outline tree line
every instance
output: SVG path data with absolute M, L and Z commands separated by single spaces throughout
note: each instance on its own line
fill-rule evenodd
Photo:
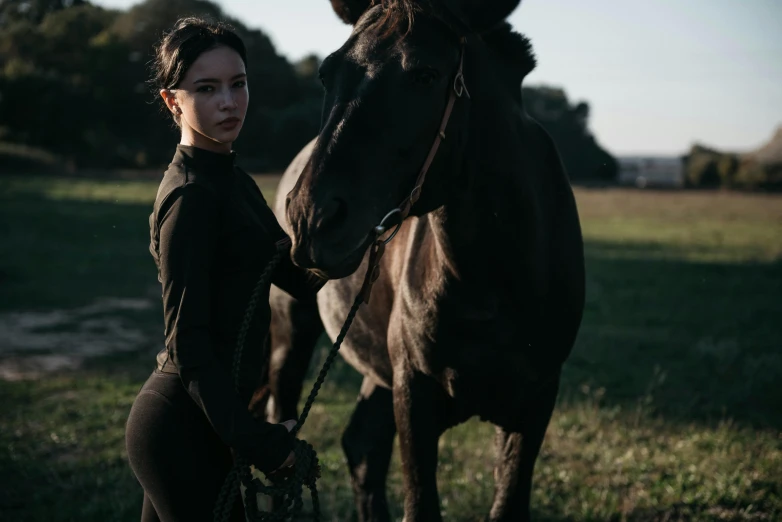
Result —
M 293 64 L 277 53 L 266 33 L 225 15 L 217 4 L 206 0 L 147 0 L 124 11 L 105 9 L 82 0 L 4 0 L 0 5 L 0 144 L 31 146 L 71 168 L 157 168 L 168 163 L 178 133 L 162 110 L 147 82 L 154 43 L 181 15 L 204 15 L 230 22 L 246 43 L 249 60 L 248 84 L 262 91 L 262 95 L 253 96 L 237 150 L 242 150 L 242 165 L 250 171 L 282 170 L 305 143 L 318 133 L 323 89 L 316 77 L 321 57 L 309 56 Z M 571 179 L 616 179 L 617 165 L 613 157 L 596 143 L 588 128 L 589 106 L 584 102 L 572 104 L 562 88 L 546 87 L 524 87 L 525 109 L 543 125 L 557 143 Z

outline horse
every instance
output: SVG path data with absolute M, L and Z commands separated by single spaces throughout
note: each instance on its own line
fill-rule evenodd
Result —
M 295 263 L 330 279 L 313 303 L 298 302 L 275 287 L 272 293 L 272 311 L 269 419 L 278 421 L 295 417 L 303 380 L 317 340 L 324 330 L 333 341 L 363 283 L 369 255 L 379 239 L 387 242 L 366 307 L 360 308 L 340 353 L 363 377 L 357 404 L 342 438 L 360 521 L 389 521 L 386 480 L 394 439 L 398 434 L 403 476 L 405 521 L 437 522 L 442 519 L 436 480 L 439 436 L 452 427 L 474 417 L 495 425 L 494 497 L 489 516 L 491 521 L 529 520 L 533 471 L 556 401 L 562 367 L 572 350 L 583 315 L 585 275 L 583 245 L 576 200 L 552 137 L 525 112 L 520 83 L 536 66 L 530 40 L 514 31 L 506 20 L 520 0 L 388 0 L 330 0 L 335 13 L 354 30 L 343 46 L 325 58 L 319 70 L 324 96 L 320 133 L 299 152 L 281 178 L 273 208 L 292 240 L 291 255 Z

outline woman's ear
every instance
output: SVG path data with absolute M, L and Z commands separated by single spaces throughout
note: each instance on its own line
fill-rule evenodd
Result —
M 175 94 L 172 90 L 166 89 L 161 89 L 160 94 L 169 110 L 175 115 L 181 114 L 181 110 L 177 102 Z

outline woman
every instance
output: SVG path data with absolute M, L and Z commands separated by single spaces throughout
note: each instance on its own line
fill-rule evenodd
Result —
M 250 413 L 250 401 L 262 378 L 260 374 L 270 326 L 269 285 L 264 288 L 247 335 L 237 391 L 231 371 L 233 354 L 249 298 L 263 270 L 287 238 L 251 177 L 234 165 L 232 145 L 241 130 L 248 104 L 245 48 L 240 38 L 225 25 L 190 17 L 179 21 L 157 47 L 154 81 L 164 104 L 181 130 L 181 140 L 160 185 L 150 220 L 151 250 L 162 286 L 166 347 L 157 355 L 157 365 L 135 400 L 127 423 L 126 440 L 129 462 L 144 491 L 142 521 L 210 521 L 218 493 L 233 463 L 232 450 L 246 457 L 260 470 L 268 473 L 293 464 L 293 438 L 289 433 L 296 421 L 270 424 Z M 299 299 L 312 299 L 324 281 L 292 264 L 286 250 L 271 281 Z M 245 520 L 240 501 L 234 505 L 235 520 Z

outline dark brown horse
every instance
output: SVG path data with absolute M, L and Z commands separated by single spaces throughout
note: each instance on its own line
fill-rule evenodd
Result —
M 418 199 L 381 260 L 381 274 L 366 305 L 359 312 L 340 353 L 365 377 L 357 406 L 343 437 L 360 520 L 389 520 L 385 483 L 395 433 L 399 435 L 405 492 L 404 512 L 407 522 L 442 520 L 436 482 L 438 439 L 444 431 L 475 416 L 496 425 L 495 495 L 490 520 L 528 520 L 533 470 L 557 396 L 561 369 L 573 346 L 581 319 L 584 299 L 583 247 L 575 199 L 555 146 L 545 131 L 524 110 L 520 81 L 535 67 L 530 44 L 504 22 L 519 0 L 385 1 L 330 1 L 339 16 L 355 27 L 351 36 L 321 67 L 325 96 L 320 135 L 295 158 L 280 184 L 276 211 L 293 238 L 293 258 L 299 265 L 316 268 L 332 279 L 319 294 L 317 308 L 293 301 L 279 290 L 273 293 L 272 418 L 294 418 L 304 375 L 314 344 L 323 329 L 334 340 L 362 283 L 374 227 L 393 209 L 405 203 L 431 150 L 453 92 L 457 92 L 444 134 Z M 455 78 L 462 62 L 464 80 Z

